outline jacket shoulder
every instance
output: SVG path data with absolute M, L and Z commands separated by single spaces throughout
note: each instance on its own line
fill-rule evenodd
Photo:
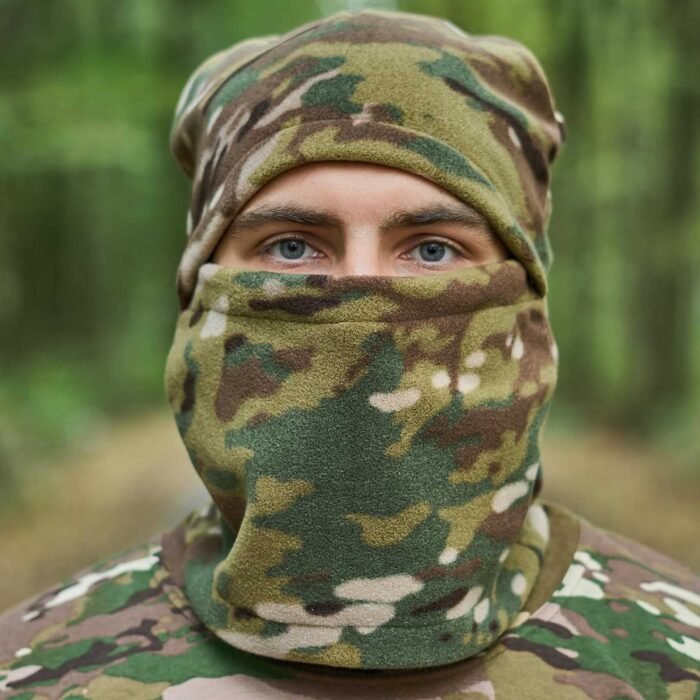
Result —
M 580 538 L 564 577 L 550 598 L 525 621 L 502 638 L 488 665 L 495 688 L 518 674 L 526 673 L 536 694 L 539 690 L 560 688 L 564 694 L 576 688 L 592 697 L 679 698 L 696 698 L 700 681 L 700 579 L 688 567 L 653 549 L 620 534 L 596 526 L 580 517 Z
M 160 652 L 167 645 L 170 651 L 182 650 L 188 646 L 185 636 L 197 630 L 183 600 L 177 600 L 177 588 L 169 584 L 169 575 L 162 565 L 160 542 L 155 539 L 104 560 L 37 596 L 14 607 L 0 616 L 0 695 L 11 697 L 59 697 L 75 688 L 82 697 L 108 697 L 114 692 L 121 697 L 158 697 L 167 683 L 140 678 L 134 669 L 122 676 L 118 670 L 135 655 Z
M 296 673 L 291 666 L 234 649 L 216 637 L 197 619 L 177 581 L 179 573 L 168 566 L 168 551 L 173 545 L 172 533 L 163 536 L 98 563 L 45 592 L 16 606 L 0 616 L 0 697 L 27 700 L 50 698 L 112 698 L 184 700 L 212 697 L 286 697 L 283 687 L 288 682 L 295 684 Z

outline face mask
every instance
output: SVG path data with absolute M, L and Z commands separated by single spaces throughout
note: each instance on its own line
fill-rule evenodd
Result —
M 166 368 L 167 394 L 190 458 L 214 500 L 211 509 L 191 515 L 184 527 L 184 588 L 197 614 L 216 635 L 235 647 L 266 656 L 330 666 L 368 668 L 414 668 L 448 663 L 477 654 L 515 624 L 539 572 L 548 532 L 545 510 L 533 500 L 539 479 L 538 437 L 556 379 L 555 349 L 543 298 L 528 285 L 526 272 L 517 260 L 411 277 L 347 276 L 250 271 L 203 264 L 191 304 L 180 316 Z

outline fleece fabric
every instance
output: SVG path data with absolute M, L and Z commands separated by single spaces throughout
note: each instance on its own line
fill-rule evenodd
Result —
M 336 276 L 247 270 L 204 264 L 191 306 L 181 314 L 166 370 L 168 395 L 183 441 L 217 508 L 189 522 L 185 588 L 198 615 L 215 634 L 236 647 L 268 656 L 342 667 L 411 668 L 443 664 L 474 655 L 507 631 L 524 605 L 540 570 L 548 533 L 544 510 L 532 500 L 540 471 L 538 437 L 556 379 L 556 355 L 543 301 L 519 261 L 510 260 L 419 277 Z

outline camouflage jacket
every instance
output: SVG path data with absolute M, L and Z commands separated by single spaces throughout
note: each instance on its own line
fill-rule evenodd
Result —
M 100 563 L 0 616 L 0 696 L 26 700 L 37 698 L 119 698 L 180 700 L 230 698 L 316 698 L 520 700 L 548 698 L 618 700 L 700 699 L 700 579 L 682 565 L 623 536 L 598 528 L 562 507 L 546 503 L 552 534 L 539 578 L 515 626 L 488 649 L 469 659 L 439 668 L 398 672 L 341 670 L 272 660 L 233 649 L 209 632 L 193 614 L 179 583 L 179 529 Z

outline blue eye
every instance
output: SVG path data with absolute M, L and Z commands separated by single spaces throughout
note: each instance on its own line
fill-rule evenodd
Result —
M 273 249 L 275 246 L 279 246 L 281 257 L 291 260 L 298 259 L 304 255 L 307 246 L 304 241 L 297 239 L 286 239 L 272 244 L 269 249 Z
M 444 244 L 434 241 L 422 243 L 419 248 L 422 259 L 428 262 L 438 262 L 445 256 L 446 248 Z
M 409 256 L 413 258 L 416 262 L 432 263 L 449 262 L 455 258 L 455 251 L 454 247 L 446 243 L 436 240 L 431 241 L 425 241 L 416 246 L 410 251 Z M 418 255 L 414 254 L 418 250 Z

